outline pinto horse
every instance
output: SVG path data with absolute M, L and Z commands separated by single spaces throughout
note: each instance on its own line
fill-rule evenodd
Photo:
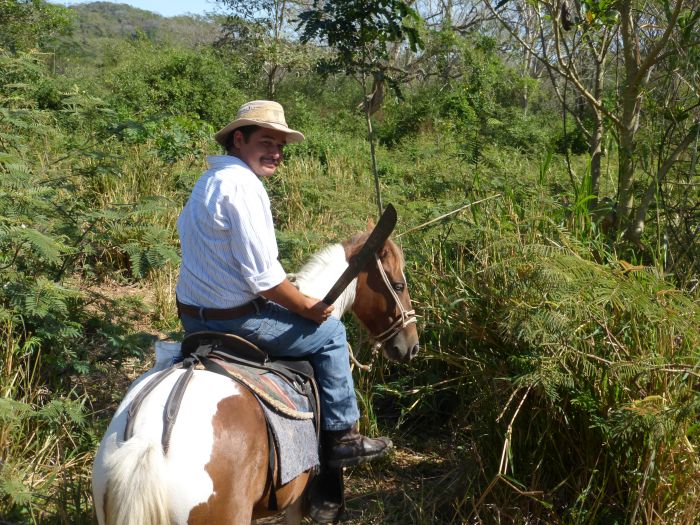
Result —
M 157 362 L 155 368 L 136 380 L 118 408 L 100 445 L 93 467 L 93 493 L 96 515 L 100 525 L 243 525 L 275 513 L 268 510 L 268 441 L 265 419 L 261 408 L 252 394 L 227 377 L 204 370 L 196 370 L 186 390 L 173 428 L 167 453 L 162 449 L 163 408 L 176 380 L 184 371 L 176 370 L 158 385 L 143 401 L 134 422 L 134 435 L 127 441 L 123 440 L 129 406 L 139 392 L 163 366 Z M 333 314 L 339 317 L 349 310 L 358 318 L 389 359 L 406 363 L 418 353 L 418 336 L 403 269 L 404 263 L 402 250 L 388 239 L 375 256 L 376 264 L 369 263 L 336 301 Z M 296 275 L 296 281 L 303 294 L 322 298 L 348 265 L 348 260 L 359 251 L 370 232 L 364 232 L 342 243 L 329 246 L 317 253 Z M 312 476 L 308 470 L 282 486 L 276 483 L 277 508 L 286 512 L 287 524 L 299 524 L 302 517 L 302 498 Z

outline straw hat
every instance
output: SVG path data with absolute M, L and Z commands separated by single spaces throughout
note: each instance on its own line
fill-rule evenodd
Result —
M 290 129 L 286 123 L 283 107 L 277 102 L 265 100 L 258 100 L 244 103 L 237 112 L 236 119 L 217 132 L 214 137 L 218 143 L 224 146 L 227 138 L 231 132 L 240 127 L 250 125 L 254 125 L 283 132 L 286 134 L 287 143 L 297 143 L 304 140 L 304 135 L 297 131 Z

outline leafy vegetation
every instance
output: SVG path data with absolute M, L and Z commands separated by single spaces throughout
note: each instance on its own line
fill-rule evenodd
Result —
M 258 10 L 224 17 L 167 19 L 122 5 L 95 3 L 65 9 L 40 1 L 11 0 L 0 7 L 0 446 L 0 518 L 11 523 L 91 523 L 90 464 L 105 425 L 131 379 L 152 362 L 149 348 L 155 337 L 181 337 L 173 296 L 179 258 L 175 220 L 214 145 L 210 135 L 229 120 L 243 101 L 272 95 L 285 106 L 289 123 L 306 134 L 306 142 L 289 147 L 280 176 L 268 181 L 284 267 L 292 271 L 317 248 L 355 233 L 376 213 L 375 192 L 400 210 L 396 237 L 405 251 L 410 289 L 420 318 L 422 353 L 408 366 L 376 362 L 371 372 L 356 373 L 365 430 L 389 432 L 398 444 L 397 463 L 412 449 L 423 463 L 368 467 L 350 480 L 349 520 L 358 523 L 696 523 L 700 504 L 698 361 L 700 322 L 698 249 L 697 95 L 688 79 L 698 78 L 693 3 L 659 13 L 647 6 L 648 28 L 670 28 L 666 43 L 681 44 L 682 53 L 659 54 L 658 75 L 640 99 L 648 124 L 634 130 L 631 179 L 629 157 L 615 121 L 624 105 L 612 59 L 597 67 L 583 51 L 586 37 L 599 46 L 621 22 L 611 6 L 583 3 L 578 18 L 542 2 L 542 12 L 518 11 L 522 27 L 543 29 L 537 40 L 527 31 L 501 32 L 517 11 L 498 11 L 502 26 L 495 27 L 489 6 L 431 12 L 423 3 L 396 19 L 424 44 L 418 54 L 388 38 L 366 71 L 388 87 L 372 112 L 366 80 L 314 67 L 347 52 L 352 63 L 363 56 L 345 37 L 333 51 L 321 46 L 311 32 L 305 45 L 295 32 L 304 6 L 276 12 L 274 2 L 261 2 Z M 576 44 L 580 69 L 605 80 L 583 100 L 572 95 L 573 70 L 538 69 L 531 60 L 547 40 Z M 402 480 L 384 497 L 363 501 L 358 478 L 380 480 L 379 468 Z M 617 214 L 620 191 L 645 210 L 634 236 Z M 372 359 L 361 328 L 348 320 L 352 345 L 360 362 Z M 377 11 L 400 16 L 399 3 L 378 2 Z

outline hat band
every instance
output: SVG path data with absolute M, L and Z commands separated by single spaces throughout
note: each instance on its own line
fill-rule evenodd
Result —
M 283 111 L 266 108 L 244 108 L 238 112 L 237 119 L 242 119 L 255 120 L 263 122 L 276 123 L 287 127 Z

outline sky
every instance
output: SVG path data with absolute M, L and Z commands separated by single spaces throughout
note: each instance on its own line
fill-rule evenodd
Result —
M 124 3 L 142 9 L 154 12 L 164 16 L 175 16 L 188 13 L 199 14 L 215 11 L 217 7 L 215 0 L 125 0 L 123 1 L 117 1 L 112 3 Z M 54 0 L 51 2 L 67 6 L 82 3 L 87 3 L 94 0 Z

